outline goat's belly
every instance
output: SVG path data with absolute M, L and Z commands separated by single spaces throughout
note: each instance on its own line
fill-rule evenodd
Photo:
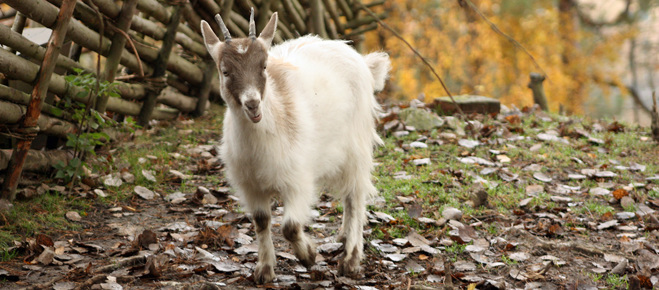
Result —
M 277 193 L 285 190 L 303 178 L 309 178 L 310 170 L 304 170 L 302 164 L 303 160 L 287 154 L 269 154 L 266 156 L 257 156 L 260 155 L 246 152 L 235 152 L 233 156 L 229 157 L 225 161 L 228 173 L 229 181 L 232 185 L 259 191 L 273 193 Z

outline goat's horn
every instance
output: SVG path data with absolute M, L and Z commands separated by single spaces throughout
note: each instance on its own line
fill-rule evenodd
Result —
M 223 34 L 225 41 L 225 42 L 229 42 L 231 39 L 231 37 L 228 29 L 219 14 L 216 14 L 215 19 L 217 22 Z
M 256 31 L 254 17 L 254 9 L 252 6 L 251 8 L 250 20 L 249 25 L 249 37 L 252 38 L 256 38 Z

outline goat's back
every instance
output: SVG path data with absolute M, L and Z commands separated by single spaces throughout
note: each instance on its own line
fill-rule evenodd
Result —
M 349 171 L 368 172 L 372 165 L 372 151 L 373 145 L 381 142 L 375 131 L 375 120 L 379 107 L 373 95 L 377 84 L 371 68 L 363 56 L 357 52 L 344 41 L 324 40 L 314 36 L 307 36 L 288 41 L 271 49 L 269 57 L 289 64 L 296 68 L 288 77 L 297 92 L 294 98 L 300 98 L 298 104 L 304 104 L 306 110 L 312 112 L 313 136 L 309 139 L 313 140 L 315 168 L 319 177 L 336 181 L 338 175 L 355 174 Z M 388 61 L 384 67 L 388 68 Z

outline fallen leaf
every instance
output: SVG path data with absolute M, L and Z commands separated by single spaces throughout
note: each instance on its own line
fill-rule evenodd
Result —
M 625 196 L 628 196 L 629 194 L 629 192 L 624 189 L 620 188 L 615 190 L 612 193 L 613 197 L 619 200 Z
M 540 172 L 535 172 L 533 175 L 533 177 L 537 180 L 547 183 L 552 181 L 553 179 L 553 178 L 549 176 L 544 173 Z
M 148 180 L 152 182 L 156 182 L 157 181 L 154 175 L 156 173 L 152 170 L 144 170 L 144 168 L 141 172 L 144 177 Z
M 150 200 L 154 198 L 155 198 L 156 194 L 152 191 L 146 188 L 147 187 L 139 186 L 139 185 L 134 188 L 134 191 L 137 195 L 146 200 Z

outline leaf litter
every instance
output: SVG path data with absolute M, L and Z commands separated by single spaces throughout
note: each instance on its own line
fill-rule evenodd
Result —
M 278 279 L 269 286 L 275 288 L 316 288 L 399 289 L 411 284 L 436 289 L 449 285 L 467 289 L 510 289 L 521 284 L 570 289 L 576 281 L 605 285 L 588 279 L 588 273 L 600 274 L 617 273 L 655 284 L 659 281 L 659 250 L 656 246 L 659 227 L 656 210 L 659 206 L 656 165 L 652 160 L 610 161 L 601 151 L 616 151 L 596 127 L 617 131 L 631 130 L 618 123 L 583 126 L 530 109 L 495 116 L 470 116 L 471 120 L 436 116 L 435 131 L 421 131 L 401 124 L 391 107 L 389 121 L 381 125 L 383 135 L 400 140 L 388 154 L 397 154 L 407 160 L 393 171 L 379 164 L 395 182 L 428 185 L 451 192 L 463 187 L 474 189 L 460 201 L 480 211 L 465 210 L 459 203 L 443 206 L 442 200 L 414 189 L 393 189 L 393 198 L 369 206 L 365 237 L 363 276 L 356 279 L 337 276 L 337 266 L 344 245 L 336 239 L 342 214 L 337 208 L 338 202 L 325 195 L 321 195 L 309 233 L 318 245 L 317 265 L 308 270 L 302 267 L 281 235 L 282 205 L 278 200 L 273 207 L 273 237 L 276 247 Z M 125 183 L 131 184 L 136 198 L 82 216 L 69 213 L 66 217 L 83 225 L 85 235 L 53 237 L 42 235 L 16 242 L 15 248 L 25 255 L 18 264 L 7 264 L 0 276 L 18 287 L 36 285 L 66 289 L 84 286 L 108 289 L 131 287 L 156 288 L 191 285 L 203 280 L 217 287 L 248 288 L 256 286 L 250 277 L 256 264 L 258 248 L 253 226 L 222 177 L 221 161 L 217 160 L 217 141 L 210 138 L 195 144 L 182 144 L 179 151 L 167 153 L 175 160 L 164 168 L 156 156 L 143 156 L 138 163 L 151 168 L 137 172 L 151 183 L 136 185 L 134 175 L 126 171 L 108 173 L 102 178 L 101 187 L 92 189 L 111 195 Z M 546 150 L 571 146 L 585 153 L 578 156 L 566 156 L 567 163 L 553 164 Z M 511 198 L 497 191 L 512 186 L 519 189 L 519 197 Z M 521 126 L 521 120 L 531 119 L 531 130 Z M 443 147 L 458 148 L 450 153 L 437 154 Z M 509 211 L 500 211 L 494 204 L 508 204 Z M 169 184 L 169 189 L 163 190 L 157 182 Z M 623 160 L 629 151 L 614 159 Z M 560 125 L 545 127 L 548 121 Z

